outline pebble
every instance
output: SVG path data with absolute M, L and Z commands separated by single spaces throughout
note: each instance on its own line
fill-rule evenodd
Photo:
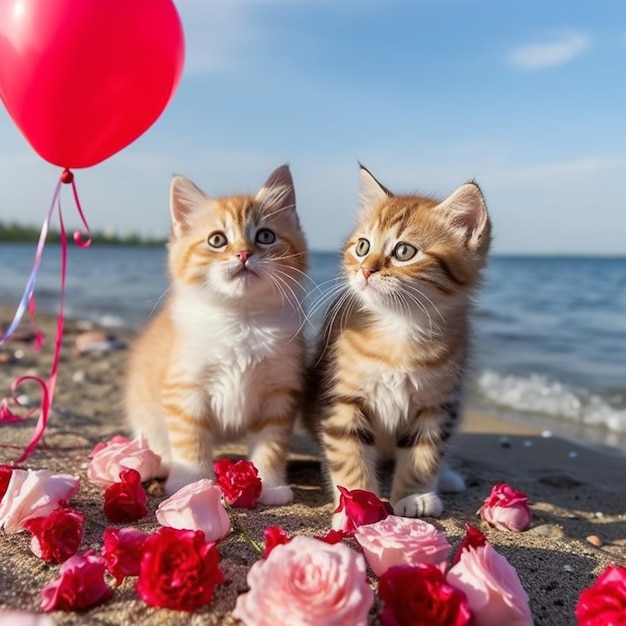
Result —
M 568 458 L 577 458 L 578 454 L 578 452 L 574 451 L 570 451 L 568 454 Z
M 604 543 L 602 539 L 598 536 L 596 535 L 590 535 L 586 537 L 586 541 L 597 547 L 601 547 Z
M 551 438 L 553 435 L 552 431 L 548 430 L 543 430 L 541 434 L 542 437 L 545 438 Z
M 26 394 L 20 394 L 16 399 L 19 405 L 26 407 L 32 406 L 32 401 L 30 397 Z
M 509 448 L 512 446 L 508 437 L 502 436 L 504 437 L 500 437 L 499 443 L 500 441 L 500 446 L 504 448 Z
M 534 444 L 533 443 L 531 440 L 525 440 L 523 444 L 524 446 L 524 447 L 528 448 L 533 447 Z
M 79 371 L 75 371 L 72 377 L 73 382 L 78 383 L 83 383 L 86 381 L 87 377 L 85 371 L 81 370 L 77 370 Z
M 563 571 L 567 572 L 568 573 L 572 573 L 575 571 L 573 566 L 567 564 L 563 566 Z

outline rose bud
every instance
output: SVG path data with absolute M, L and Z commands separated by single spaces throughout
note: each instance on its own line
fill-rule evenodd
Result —
M 481 518 L 490 525 L 500 530 L 519 532 L 527 529 L 530 524 L 532 514 L 527 504 L 529 498 L 524 494 L 514 489 L 506 483 L 497 483 L 493 487 L 489 495 L 484 501 L 478 512 Z

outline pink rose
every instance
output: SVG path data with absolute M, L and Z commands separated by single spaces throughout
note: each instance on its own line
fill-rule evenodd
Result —
M 333 529 L 342 531 L 348 536 L 353 536 L 355 528 L 359 526 L 376 522 L 394 513 L 389 503 L 382 501 L 374 494 L 368 491 L 362 490 L 348 490 L 341 486 L 337 486 L 340 493 L 340 498 L 338 507 L 334 510 Z
M 147 495 L 140 481 L 140 475 L 135 469 L 127 469 L 120 472 L 120 481 L 108 486 L 105 491 L 103 508 L 106 518 L 114 523 L 129 523 L 141 519 L 147 515 Z
M 100 443 L 95 446 L 90 455 L 91 459 L 89 463 L 87 472 L 88 478 L 94 484 L 105 487 L 117 482 L 121 471 L 125 469 L 134 469 L 140 474 L 142 482 L 158 475 L 160 466 L 161 457 L 148 448 L 148 442 L 142 434 L 132 441 L 123 436 L 116 436 L 106 443 Z
M 376 575 L 380 576 L 392 566 L 401 564 L 414 565 L 421 563 L 431 563 L 439 566 L 442 571 L 446 569 L 449 552 L 451 547 L 447 540 L 445 533 L 439 531 L 431 524 L 423 520 L 401 517 L 391 515 L 383 520 L 356 528 L 354 535 L 363 550 L 369 564 Z
M 139 576 L 141 560 L 144 553 L 144 545 L 148 534 L 140 530 L 132 528 L 106 528 L 103 534 L 103 543 L 102 554 L 106 562 L 107 570 L 115 577 L 118 587 L 126 576 Z
M 77 552 L 83 536 L 84 522 L 84 514 L 69 508 L 62 507 L 54 510 L 45 517 L 34 518 L 25 522 L 25 528 L 34 535 L 31 541 L 31 550 L 37 556 L 47 562 L 54 563 L 62 563 Z
M 475 532 L 474 542 L 469 544 L 457 554 L 458 560 L 447 573 L 447 582 L 465 593 L 469 606 L 474 616 L 474 626 L 533 626 L 528 597 L 522 586 L 516 571 L 503 556 L 499 554 L 483 536 L 481 540 Z
M 47 612 L 56 610 L 71 611 L 87 609 L 107 601 L 113 596 L 113 591 L 104 580 L 105 568 L 104 558 L 89 551 L 82 555 L 74 555 L 61 565 L 58 578 L 47 584 L 42 591 L 42 600 L 41 609 Z
M 221 501 L 222 491 L 211 479 L 201 479 L 182 488 L 160 504 L 156 511 L 157 521 L 163 526 L 184 530 L 202 530 L 208 542 L 217 542 L 230 532 L 230 519 Z
M 579 597 L 575 613 L 579 626 L 592 626 L 621 625 L 626 624 L 626 567 L 618 566 L 608 566 L 600 575 L 592 586 L 583 590 Z
M 68 501 L 78 492 L 80 483 L 79 478 L 65 474 L 55 474 L 48 470 L 26 470 L 16 469 L 12 471 L 6 492 L 0 504 L 0 527 L 4 527 L 5 532 L 10 533 L 17 532 L 25 528 L 25 524 L 28 520 L 39 517 L 45 517 L 52 511 Z
M 463 592 L 447 583 L 441 568 L 431 563 L 422 563 L 414 566 L 406 565 L 398 565 L 390 568 L 380 578 L 378 590 L 384 608 L 380 615 L 381 626 L 467 626 L 472 623 L 472 616 Z
M 16 610 L 0 610 L 0 626 L 54 626 L 54 622 L 50 617 L 46 615 Z
M 497 529 L 518 532 L 525 530 L 530 524 L 532 514 L 527 504 L 529 498 L 521 492 L 514 490 L 509 484 L 501 482 L 494 485 L 489 495 L 484 501 L 478 512 L 481 518 L 486 522 Z
M 255 507 L 261 495 L 262 489 L 262 484 L 256 468 L 253 463 L 247 460 L 241 460 L 234 462 L 228 458 L 218 460 L 214 464 L 214 470 L 216 477 L 216 482 L 224 494 L 224 498 L 229 505 L 235 508 L 246 508 L 251 509 Z
M 249 570 L 247 580 L 250 590 L 237 598 L 233 616 L 243 621 L 246 626 L 291 626 L 295 624 L 302 626 L 336 626 L 348 624 L 352 626 L 365 626 L 368 621 L 368 614 L 374 599 L 373 593 L 367 581 L 365 561 L 361 555 L 342 543 L 331 545 L 310 537 L 297 536 L 287 544 L 275 546 L 267 559 L 255 562 Z

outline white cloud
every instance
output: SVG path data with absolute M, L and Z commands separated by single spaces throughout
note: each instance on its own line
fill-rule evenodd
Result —
M 589 48 L 590 39 L 586 34 L 579 32 L 570 32 L 548 42 L 527 44 L 520 46 L 512 51 L 509 57 L 509 62 L 516 68 L 529 71 L 539 70 L 564 64 L 572 60 Z

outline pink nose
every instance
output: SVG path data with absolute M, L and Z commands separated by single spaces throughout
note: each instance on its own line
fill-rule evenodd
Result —
M 361 270 L 363 274 L 366 281 L 368 280 L 372 273 L 371 270 L 362 267 Z
M 244 265 L 253 253 L 249 250 L 241 250 L 237 255 L 237 256 L 241 261 Z

